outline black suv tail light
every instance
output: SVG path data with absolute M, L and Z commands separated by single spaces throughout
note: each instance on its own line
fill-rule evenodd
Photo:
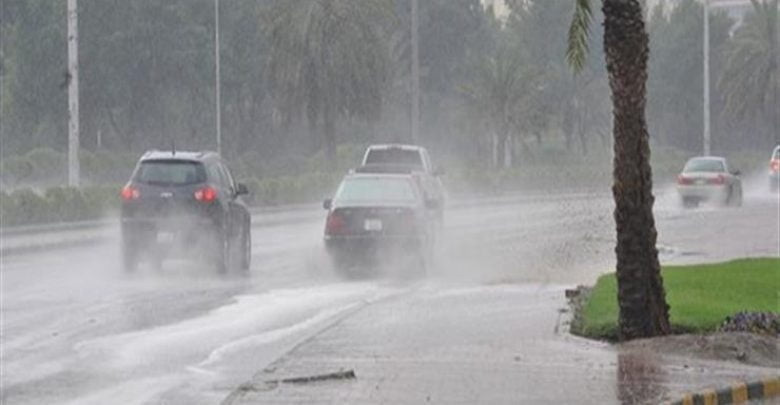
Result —
M 200 202 L 206 203 L 210 203 L 216 200 L 217 196 L 217 191 L 213 188 L 208 186 L 199 189 L 193 193 L 195 199 Z
M 141 197 L 140 196 L 140 191 L 136 188 L 132 186 L 128 185 L 124 187 L 123 187 L 120 193 L 121 196 L 124 201 L 129 201 L 136 200 Z

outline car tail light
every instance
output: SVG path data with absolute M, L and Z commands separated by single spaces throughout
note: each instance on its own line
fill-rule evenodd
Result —
M 693 184 L 693 179 L 679 175 L 677 181 L 679 185 L 689 185 Z
M 210 187 L 203 187 L 194 192 L 194 197 L 197 201 L 205 203 L 210 203 L 216 200 L 217 196 L 217 192 L 214 188 Z
M 140 193 L 138 189 L 128 185 L 128 186 L 123 187 L 120 193 L 121 196 L 123 200 L 128 201 L 136 200 L 140 197 Z
M 345 218 L 339 213 L 334 211 L 329 214 L 326 221 L 325 234 L 328 235 L 335 235 L 342 234 L 346 233 L 347 228 L 347 224 Z
M 725 180 L 726 180 L 725 176 L 721 175 L 718 175 L 717 177 L 709 179 L 707 183 L 717 185 L 721 185 L 725 184 Z
M 780 159 L 775 159 L 770 162 L 770 170 L 773 172 L 780 172 Z

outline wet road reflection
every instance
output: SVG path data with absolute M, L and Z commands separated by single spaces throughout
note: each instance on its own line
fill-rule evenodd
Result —
M 657 355 L 649 351 L 622 351 L 618 353 L 617 384 L 617 394 L 619 403 L 623 405 L 653 404 L 660 403 L 667 394 L 664 382 L 668 378 L 662 366 L 658 361 Z

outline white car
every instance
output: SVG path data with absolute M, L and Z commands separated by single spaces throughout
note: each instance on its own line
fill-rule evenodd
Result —
M 701 201 L 709 201 L 736 206 L 742 206 L 742 187 L 739 170 L 730 170 L 726 159 L 721 157 L 694 157 L 687 162 L 677 180 L 677 190 L 685 207 L 696 207 Z
M 446 192 L 441 180 L 445 172 L 439 167 L 435 167 L 426 149 L 422 146 L 403 144 L 377 144 L 369 146 L 366 150 L 360 168 L 354 169 L 356 173 L 411 173 L 416 174 L 426 198 L 436 201 L 436 209 L 440 224 L 443 224 Z

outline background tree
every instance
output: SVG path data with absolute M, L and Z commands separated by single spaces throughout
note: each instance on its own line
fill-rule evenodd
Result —
M 726 61 L 725 68 L 718 82 L 718 87 L 725 102 L 725 115 L 762 134 L 766 143 L 778 142 L 780 123 L 778 111 L 778 94 L 780 94 L 780 77 L 778 66 L 780 59 L 778 43 L 778 16 L 780 12 L 778 8 L 778 0 L 767 0 L 762 2 L 751 0 L 752 8 L 734 34 L 733 39 L 726 47 Z
M 652 10 L 648 25 L 650 41 L 653 46 L 648 68 L 649 77 L 648 82 L 647 107 L 648 125 L 653 138 L 660 143 L 697 153 L 701 152 L 703 125 L 702 113 L 703 109 L 703 4 L 694 0 L 681 0 L 671 7 L 662 2 Z M 711 89 L 715 88 L 715 78 L 721 75 L 724 59 L 722 49 L 729 39 L 729 32 L 734 22 L 725 12 L 712 10 L 710 14 L 710 55 Z M 714 91 L 711 105 L 712 117 L 718 117 L 723 106 Z M 725 132 L 722 125 L 713 119 L 712 126 L 713 138 Z
M 618 284 L 619 326 L 619 339 L 624 340 L 668 334 L 670 330 L 668 311 L 656 246 L 657 235 L 653 214 L 652 173 L 650 165 L 650 151 L 645 114 L 645 87 L 647 78 L 648 36 L 645 30 L 642 9 L 639 0 L 601 0 L 604 19 L 604 48 L 613 104 L 614 159 L 613 164 L 613 195 L 616 205 L 614 213 L 617 235 L 616 255 L 617 259 L 616 275 Z M 574 17 L 570 28 L 568 58 L 575 70 L 582 69 L 587 51 L 586 43 L 591 15 L 590 0 L 576 0 Z
M 288 119 L 304 112 L 319 145 L 323 145 L 329 161 L 334 161 L 336 156 L 336 123 L 339 118 L 356 118 L 376 120 L 381 112 L 383 93 L 387 77 L 386 64 L 389 58 L 383 30 L 392 14 L 392 2 L 385 0 L 368 0 L 357 2 L 346 0 L 309 0 L 294 2 L 280 0 L 274 3 L 268 14 L 267 21 L 270 31 L 272 88 L 277 107 Z
M 514 49 L 505 43 L 497 49 L 495 54 L 482 60 L 470 85 L 464 86 L 464 92 L 472 106 L 481 116 L 494 137 L 494 167 L 509 167 L 512 163 L 510 145 L 511 134 L 524 122 L 529 120 L 533 105 L 533 100 L 539 74 L 531 71 L 532 67 L 519 49 Z

